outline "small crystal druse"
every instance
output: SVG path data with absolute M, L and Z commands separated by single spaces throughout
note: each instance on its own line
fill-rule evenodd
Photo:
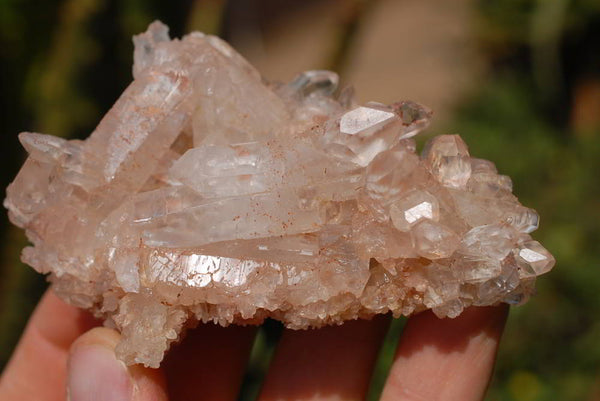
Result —
M 522 206 L 511 192 L 511 178 L 498 174 L 493 162 L 471 157 L 465 143 L 457 134 L 434 137 L 419 156 L 412 137 L 429 125 L 430 111 L 413 102 L 355 104 L 349 91 L 336 92 L 338 77 L 329 71 L 306 71 L 288 84 L 266 83 L 249 63 L 219 38 L 192 32 L 181 40 L 170 40 L 165 25 L 155 21 L 146 32 L 135 37 L 134 80 L 86 141 L 70 141 L 35 133 L 22 133 L 19 138 L 30 156 L 8 190 L 5 205 L 14 224 L 24 228 L 32 245 L 23 251 L 23 260 L 41 273 L 48 274 L 54 291 L 69 303 L 89 309 L 123 334 L 117 352 L 125 362 L 158 366 L 170 344 L 187 328 L 201 322 L 259 324 L 269 316 L 292 328 L 316 327 L 379 314 L 409 315 L 429 308 L 440 317 L 456 317 L 467 306 L 522 302 L 533 292 L 535 277 L 552 269 L 554 258 L 528 234 L 538 228 L 537 212 Z

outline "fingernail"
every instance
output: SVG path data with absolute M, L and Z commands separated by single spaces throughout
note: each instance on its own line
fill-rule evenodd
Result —
M 115 357 L 114 353 L 108 348 L 98 345 L 83 345 L 73 350 L 69 363 L 69 374 L 67 392 L 69 401 L 132 401 L 133 389 L 132 379 L 125 365 Z

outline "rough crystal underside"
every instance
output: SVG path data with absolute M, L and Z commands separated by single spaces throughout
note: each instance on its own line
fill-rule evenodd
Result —
M 213 321 L 222 324 L 257 324 L 269 316 L 292 328 L 316 327 L 391 311 L 395 315 L 407 315 L 430 308 L 439 316 L 457 317 L 466 306 L 523 302 L 533 291 L 535 277 L 552 269 L 554 258 L 528 234 L 538 227 L 537 212 L 522 206 L 512 194 L 510 178 L 498 174 L 492 162 L 471 157 L 463 140 L 455 135 L 434 137 L 419 157 L 412 137 L 429 124 L 430 111 L 414 102 L 355 105 L 349 90 L 336 92 L 338 77 L 329 71 L 308 71 L 286 85 L 265 83 L 255 69 L 225 43 L 215 37 L 193 33 L 180 40 L 169 40 L 166 27 L 155 21 L 145 33 L 135 37 L 134 80 L 86 141 L 69 141 L 29 132 L 19 136 L 30 156 L 7 192 L 5 204 L 14 223 L 25 228 L 32 245 L 23 251 L 23 260 L 42 273 L 48 273 L 56 293 L 73 304 L 90 309 L 124 334 L 117 351 L 124 362 L 158 366 L 170 344 L 197 321 Z

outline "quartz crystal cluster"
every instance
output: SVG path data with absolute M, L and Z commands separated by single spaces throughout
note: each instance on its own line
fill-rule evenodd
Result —
M 169 346 L 185 329 L 201 322 L 260 324 L 267 316 L 295 329 L 315 327 L 391 312 L 397 317 L 429 309 L 441 317 L 456 317 L 466 306 L 523 302 L 533 292 L 535 277 L 552 269 L 554 258 L 528 234 L 538 228 L 538 214 L 516 201 L 508 176 L 499 175 L 492 162 L 471 157 L 463 140 L 457 135 L 435 136 L 418 155 L 413 137 L 428 126 L 431 111 L 413 102 L 355 104 L 350 90 L 337 91 L 338 77 L 329 71 L 306 71 L 286 85 L 266 82 L 250 64 L 221 39 L 195 32 L 179 40 L 169 40 L 167 26 L 155 21 L 146 32 L 134 37 L 134 80 L 85 142 L 32 133 L 22 133 L 19 138 L 30 156 L 7 192 L 6 205 L 13 223 L 24 228 L 32 245 L 23 250 L 23 260 L 40 273 L 48 274 L 55 292 L 69 303 L 89 309 L 123 334 L 117 353 L 127 364 L 158 366 Z

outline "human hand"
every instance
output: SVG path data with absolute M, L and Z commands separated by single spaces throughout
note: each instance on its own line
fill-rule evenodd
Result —
M 122 401 L 236 400 L 255 331 L 253 327 L 235 327 L 225 328 L 203 324 L 189 333 L 185 340 L 170 351 L 161 368 L 156 370 L 137 366 L 126 367 L 114 357 L 114 348 L 120 337 L 116 331 L 101 327 L 85 312 L 64 303 L 49 290 L 44 296 L 33 315 L 11 360 L 0 378 L 0 401 L 45 401 L 64 400 L 67 388 L 70 401 Z M 381 401 L 482 400 L 490 378 L 500 337 L 503 330 L 508 310 L 506 304 L 497 307 L 471 308 L 455 319 L 438 319 L 429 311 L 410 318 L 403 332 L 382 396 Z M 365 397 L 378 351 L 389 323 L 389 317 L 379 316 L 370 321 L 350 321 L 341 326 L 304 331 L 284 330 L 259 397 L 259 401 L 292 400 L 359 400 Z

